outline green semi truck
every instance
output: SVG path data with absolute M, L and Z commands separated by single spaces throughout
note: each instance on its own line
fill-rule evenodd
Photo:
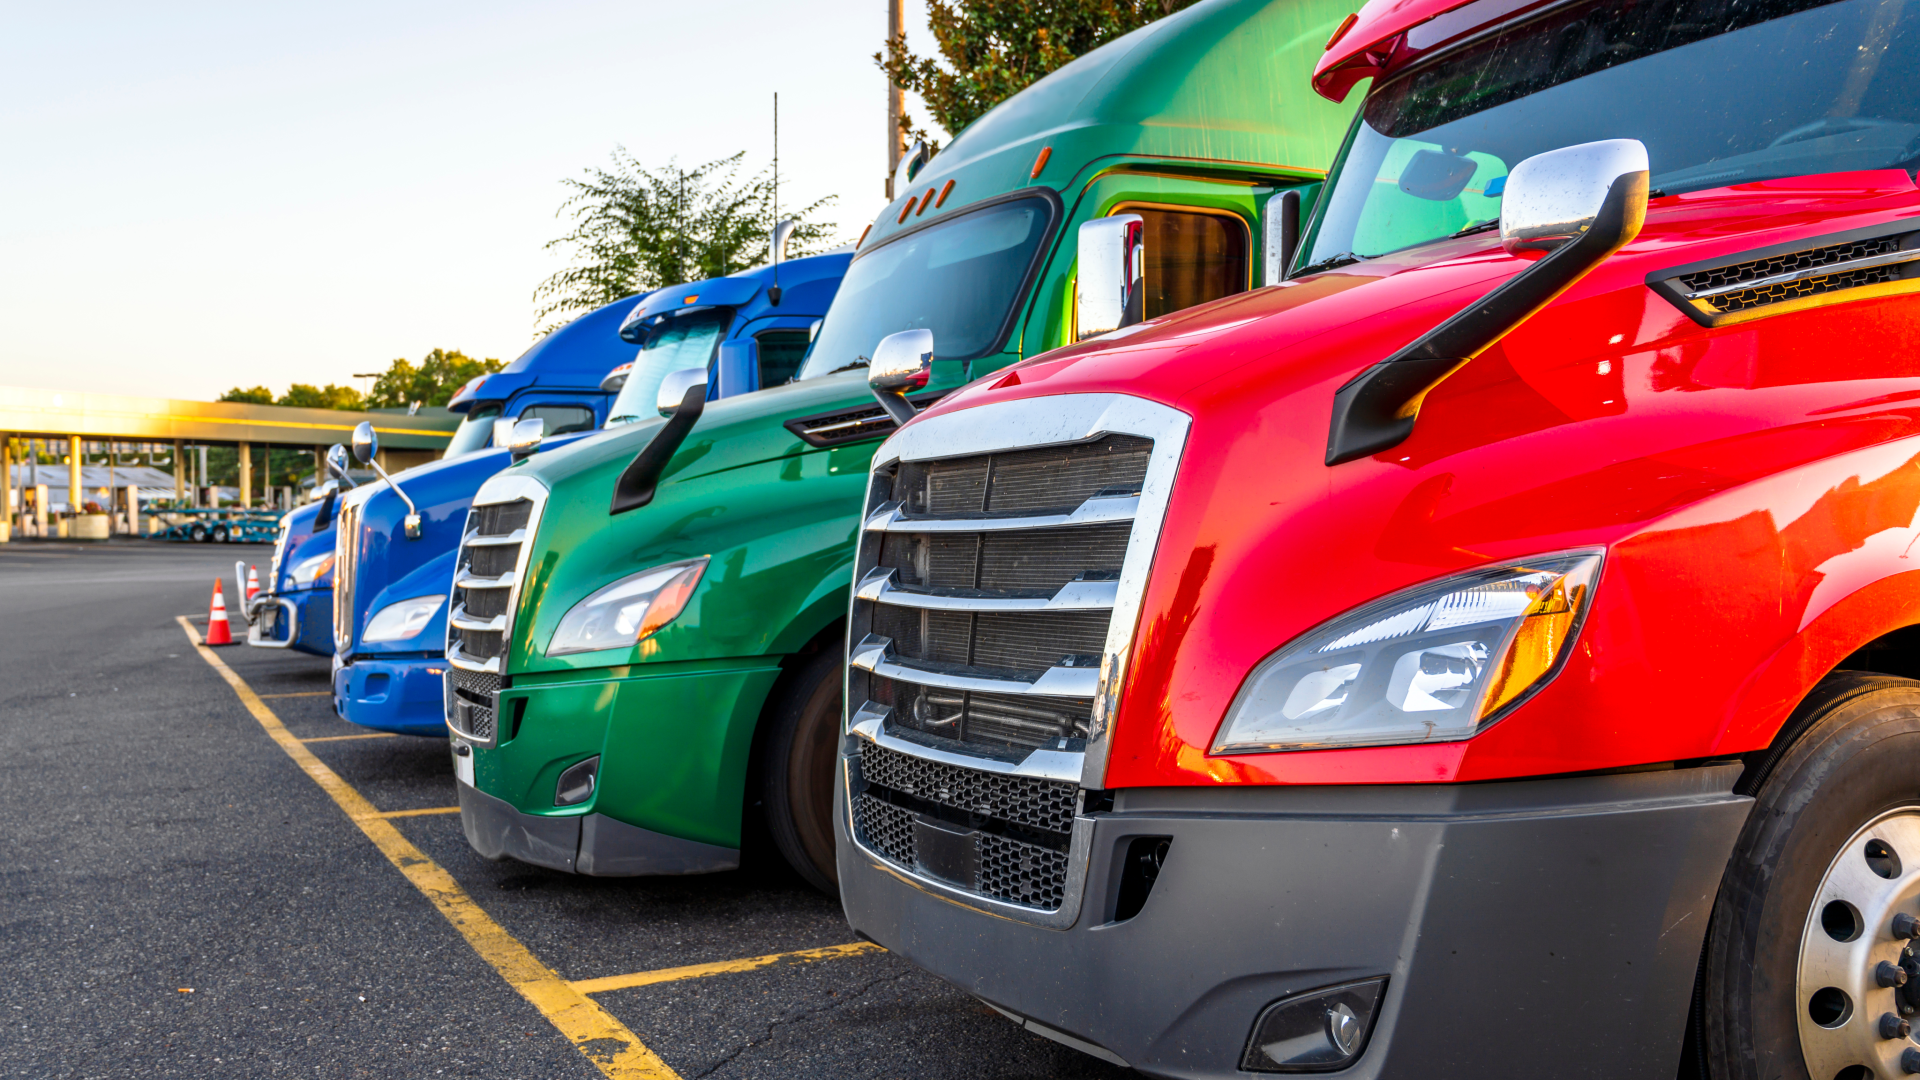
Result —
M 866 370 L 882 339 L 909 329 L 930 333 L 931 380 L 910 399 L 918 404 L 995 370 L 1087 335 L 1275 282 L 1353 111 L 1305 92 L 1313 64 L 1349 9 L 1345 0 L 1206 0 L 1081 57 L 986 113 L 926 164 L 897 177 L 899 196 L 869 227 L 797 378 L 786 386 L 706 404 L 704 372 L 666 384 L 662 416 L 515 463 L 481 488 L 468 519 L 451 596 L 445 696 L 465 834 L 478 852 L 589 875 L 692 874 L 736 867 L 747 815 L 763 812 L 769 835 L 803 878 L 828 891 L 835 885 L 831 782 L 842 721 L 842 670 L 852 569 L 871 456 L 905 405 L 874 400 Z M 1126 312 L 1093 312 L 1075 296 L 1082 227 L 1099 219 L 1093 230 L 1126 243 L 1139 284 Z M 689 296 L 683 318 L 713 319 L 713 308 Z M 926 558 L 995 558 L 929 546 Z

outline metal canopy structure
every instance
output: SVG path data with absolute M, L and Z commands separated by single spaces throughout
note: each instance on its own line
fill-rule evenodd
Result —
M 400 413 L 347 411 L 76 392 L 0 386 L 0 431 L 22 436 L 165 442 L 273 444 L 279 446 L 323 446 L 349 442 L 353 428 L 362 421 L 371 421 L 383 448 L 436 451 L 445 448 L 462 417 L 439 409 L 411 416 Z

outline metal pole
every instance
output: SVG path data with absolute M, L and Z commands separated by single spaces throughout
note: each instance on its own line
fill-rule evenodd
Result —
M 185 478 L 184 474 L 185 464 L 183 446 L 181 440 L 174 440 L 173 447 L 172 467 L 175 484 L 175 504 L 177 508 L 184 503 L 185 495 Z
M 904 110 L 904 91 L 889 79 L 887 113 L 887 161 L 886 198 L 891 202 L 895 197 L 893 177 L 903 154 L 903 143 L 900 125 Z M 904 32 L 904 0 L 888 0 L 888 38 L 889 44 L 900 40 Z
M 4 476 L 4 486 L 0 488 L 0 543 L 10 542 L 11 536 L 13 508 L 12 439 L 11 435 L 0 435 L 0 476 Z
M 243 509 L 249 508 L 251 504 L 251 484 L 252 478 L 251 445 L 247 442 L 241 442 L 238 447 L 239 459 L 239 473 L 238 477 L 239 493 L 238 505 Z
M 209 505 L 214 502 L 215 498 L 210 486 L 208 476 L 207 447 L 204 443 L 198 447 L 198 459 L 196 475 L 196 483 L 201 492 L 196 499 L 196 506 L 201 505 L 201 500 L 205 499 Z
M 80 515 L 82 508 L 81 441 L 78 435 L 70 435 L 68 460 L 69 468 L 69 521 Z

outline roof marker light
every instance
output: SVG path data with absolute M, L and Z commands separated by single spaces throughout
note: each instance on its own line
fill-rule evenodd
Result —
M 1340 24 L 1326 43 L 1325 50 L 1331 50 L 1352 28 L 1357 22 L 1357 13 L 1350 13 Z
M 1029 179 L 1037 179 L 1043 170 L 1051 155 L 1051 145 L 1042 148 L 1037 156 L 1030 172 Z
M 942 187 L 938 196 L 934 203 L 934 208 L 937 209 L 941 208 L 954 187 L 955 181 L 950 178 Z

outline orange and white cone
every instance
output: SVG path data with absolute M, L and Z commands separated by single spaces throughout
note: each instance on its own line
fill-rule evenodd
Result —
M 205 644 L 212 646 L 229 645 L 233 643 L 223 597 L 220 579 L 216 579 L 211 601 Z
M 257 597 L 260 591 L 260 587 L 255 567 L 249 565 L 246 580 L 245 601 L 250 602 Z

